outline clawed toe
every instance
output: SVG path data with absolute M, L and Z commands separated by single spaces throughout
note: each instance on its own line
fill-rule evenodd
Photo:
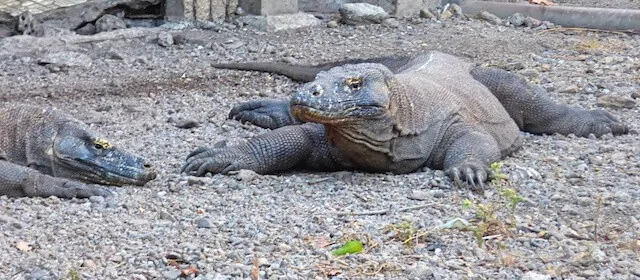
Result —
M 465 166 L 463 167 L 453 167 L 449 169 L 445 172 L 452 180 L 456 185 L 461 186 L 465 185 L 469 186 L 473 189 L 479 189 L 484 190 L 484 186 L 490 172 L 484 167 L 480 168 L 472 166 Z

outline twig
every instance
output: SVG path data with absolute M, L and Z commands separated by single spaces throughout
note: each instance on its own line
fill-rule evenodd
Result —
M 625 31 L 619 31 L 607 30 L 590 28 L 570 27 L 557 27 L 555 28 L 554 28 L 542 30 L 536 33 L 536 35 L 538 35 L 549 32 L 560 31 L 558 32 L 567 31 L 585 31 L 592 32 L 611 33 L 621 35 L 635 34 L 637 32 L 631 31 L 633 30 Z
M 334 214 L 338 216 L 355 215 L 384 215 L 393 212 L 403 212 L 421 209 L 424 208 L 431 207 L 435 205 L 434 203 L 428 203 L 430 204 L 426 204 L 408 207 L 400 208 L 395 210 L 391 209 L 375 210 L 370 211 L 354 212 L 335 212 Z

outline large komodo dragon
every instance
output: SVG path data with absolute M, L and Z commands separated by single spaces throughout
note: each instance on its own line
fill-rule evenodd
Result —
M 229 117 L 274 129 L 237 146 L 226 147 L 200 148 L 189 154 L 182 171 L 203 176 L 206 172 L 223 173 L 240 169 L 249 169 L 261 173 L 272 173 L 298 167 L 322 170 L 356 169 L 373 172 L 407 173 L 426 167 L 445 170 L 446 174 L 457 183 L 464 181 L 472 186 L 483 185 L 490 175 L 489 164 L 521 148 L 522 142 L 519 130 L 537 134 L 573 134 L 581 136 L 627 133 L 629 128 L 607 112 L 572 107 L 552 101 L 542 88 L 532 86 L 515 74 L 498 69 L 475 66 L 451 55 L 436 52 L 408 57 L 388 57 L 342 61 L 316 66 L 298 66 L 275 63 L 246 63 L 213 65 L 218 68 L 265 71 L 282 74 L 298 81 L 306 82 L 290 100 L 260 100 L 245 102 L 232 109 Z
M 139 156 L 115 148 L 106 140 L 97 136 L 79 121 L 56 109 L 21 105 L 7 105 L 0 109 L 0 194 L 14 197 L 25 196 L 57 196 L 63 198 L 99 196 L 111 196 L 111 192 L 101 186 L 92 184 L 117 185 L 143 185 L 156 177 L 156 170 Z

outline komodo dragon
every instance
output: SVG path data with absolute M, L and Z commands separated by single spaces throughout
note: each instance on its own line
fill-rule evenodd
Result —
M 0 194 L 13 197 L 28 196 L 55 196 L 63 198 L 99 196 L 111 196 L 111 192 L 101 186 L 92 184 L 117 185 L 143 185 L 156 177 L 156 170 L 142 158 L 114 147 L 106 140 L 89 131 L 81 122 L 56 109 L 13 104 L 0 107 Z
M 517 75 L 499 69 L 474 66 L 454 56 L 434 51 L 426 54 L 396 58 L 388 57 L 365 60 L 351 60 L 315 66 L 296 66 L 274 63 L 220 64 L 213 67 L 222 68 L 264 71 L 282 74 L 305 83 L 290 100 L 260 100 L 245 102 L 232 109 L 229 117 L 274 129 L 251 139 L 247 143 L 229 147 L 199 148 L 188 155 L 182 171 L 199 176 L 209 173 L 224 173 L 240 169 L 249 169 L 261 173 L 272 173 L 298 167 L 325 170 L 357 169 L 372 172 L 408 173 L 426 167 L 443 170 L 456 183 L 466 183 L 474 187 L 482 185 L 491 175 L 489 165 L 521 147 L 522 139 L 519 130 L 537 134 L 573 134 L 584 137 L 592 134 L 598 137 L 610 133 L 616 135 L 628 133 L 629 128 L 606 111 L 571 107 L 552 101 L 541 87 L 533 87 Z

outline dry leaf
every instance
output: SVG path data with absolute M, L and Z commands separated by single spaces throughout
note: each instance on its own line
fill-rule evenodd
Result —
M 335 269 L 331 269 L 328 273 L 327 271 L 327 276 L 331 277 L 336 276 L 342 273 L 342 271 Z
M 252 268 L 250 276 L 252 280 L 259 280 L 259 271 L 260 273 L 259 266 L 259 262 L 257 257 L 254 257 L 253 264 L 253 268 Z
M 32 247 L 27 242 L 23 241 L 18 241 L 16 245 L 16 246 L 20 251 L 24 252 L 31 251 L 32 249 Z
M 549 0 L 529 0 L 528 2 L 531 4 L 544 5 L 549 6 L 556 5 L 553 1 Z
M 201 272 L 195 267 L 191 266 L 181 271 L 181 274 L 184 276 L 188 276 L 194 274 L 192 275 L 197 275 Z

